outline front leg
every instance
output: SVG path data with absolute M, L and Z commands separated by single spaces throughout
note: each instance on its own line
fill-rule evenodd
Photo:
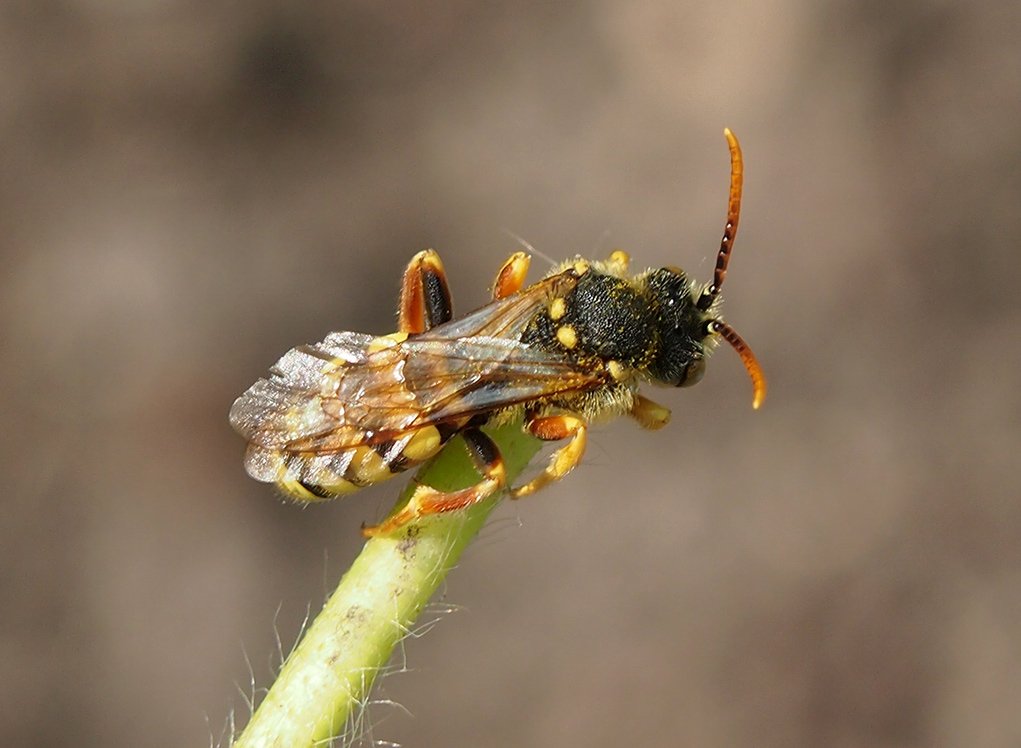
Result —
M 606 263 L 608 270 L 613 274 L 623 278 L 627 277 L 630 260 L 630 255 L 626 252 L 620 249 L 612 251 Z
M 669 422 L 672 412 L 667 408 L 637 393 L 629 414 L 644 428 L 651 430 L 658 430 Z
M 584 453 L 587 441 L 587 425 L 580 415 L 567 413 L 558 415 L 530 418 L 525 425 L 526 430 L 534 436 L 544 441 L 555 441 L 571 438 L 570 442 L 556 451 L 551 457 L 546 469 L 534 479 L 522 486 L 511 491 L 511 498 L 516 499 L 529 495 L 549 484 L 564 477 L 579 463 Z
M 403 275 L 398 312 L 398 331 L 404 333 L 417 335 L 452 319 L 452 301 L 443 266 L 438 253 L 431 249 L 419 252 L 412 258 Z

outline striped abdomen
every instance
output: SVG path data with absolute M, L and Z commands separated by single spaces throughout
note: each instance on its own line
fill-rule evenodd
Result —
M 441 425 L 425 427 L 405 434 L 398 438 L 376 444 L 353 447 L 333 454 L 319 454 L 308 452 L 291 452 L 250 444 L 245 455 L 245 468 L 249 475 L 259 481 L 275 483 L 285 494 L 297 501 L 316 502 L 342 496 L 369 485 L 386 480 L 396 474 L 416 466 L 434 456 L 457 429 Z

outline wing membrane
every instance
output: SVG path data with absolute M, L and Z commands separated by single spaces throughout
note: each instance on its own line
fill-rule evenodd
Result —
M 252 443 L 267 448 L 298 452 L 330 453 L 360 445 L 381 443 L 412 430 L 560 393 L 587 388 L 602 380 L 599 373 L 586 370 L 569 357 L 523 344 L 518 339 L 537 310 L 573 286 L 578 277 L 571 271 L 542 281 L 512 296 L 407 340 L 380 347 L 380 338 L 358 333 L 332 333 L 321 343 L 292 349 L 275 364 L 268 379 L 259 380 L 235 402 L 231 412 L 231 425 Z

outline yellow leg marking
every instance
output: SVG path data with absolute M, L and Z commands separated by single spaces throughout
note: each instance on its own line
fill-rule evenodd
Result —
M 636 395 L 630 414 L 643 428 L 654 430 L 660 429 L 670 421 L 671 411 L 667 408 L 641 395 Z
M 515 293 L 523 287 L 530 264 L 530 256 L 521 250 L 512 254 L 501 267 L 494 282 L 492 293 L 494 300 L 502 299 Z
M 474 486 L 456 491 L 445 493 L 438 491 L 431 486 L 419 486 L 400 510 L 383 521 L 382 525 L 361 528 L 361 534 L 368 538 L 391 534 L 404 527 L 407 523 L 426 516 L 464 509 L 486 499 L 506 487 L 507 477 L 503 461 L 497 452 L 494 460 L 483 467 L 485 477 Z
M 391 534 L 407 524 L 422 517 L 463 509 L 486 499 L 503 488 L 505 484 L 505 478 L 487 478 L 472 487 L 449 493 L 444 493 L 425 485 L 418 487 L 405 507 L 379 525 L 362 527 L 362 536 L 369 537 L 383 536 Z
M 630 257 L 628 253 L 622 250 L 615 250 L 610 255 L 608 261 L 612 271 L 618 276 L 623 277 L 627 274 L 630 261 Z
M 628 373 L 626 367 L 616 360 L 612 360 L 607 363 L 607 369 L 615 381 L 621 381 L 626 378 Z
M 441 445 L 440 435 L 436 427 L 430 426 L 417 431 L 402 451 L 402 455 L 415 462 L 422 462 L 435 455 Z
M 534 479 L 520 487 L 511 491 L 511 498 L 518 499 L 531 494 L 547 485 L 564 477 L 579 463 L 585 451 L 587 440 L 587 425 L 580 417 L 566 414 L 533 419 L 526 426 L 527 430 L 540 439 L 548 441 L 572 438 L 565 446 L 554 452 L 546 469 Z
M 503 460 L 492 441 L 480 431 L 472 438 L 467 432 L 465 436 L 473 461 L 483 474 L 483 479 L 474 486 L 456 491 L 445 493 L 425 485 L 418 486 L 405 506 L 381 524 L 374 526 L 362 526 L 363 536 L 370 537 L 390 534 L 406 524 L 422 517 L 463 509 L 486 499 L 506 486 L 506 470 Z

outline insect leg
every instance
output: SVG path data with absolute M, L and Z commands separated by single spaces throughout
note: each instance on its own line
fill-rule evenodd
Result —
M 639 394 L 635 396 L 634 402 L 630 414 L 643 428 L 654 430 L 660 429 L 670 421 L 671 413 L 669 409 Z
M 511 255 L 500 268 L 493 285 L 493 300 L 500 300 L 515 293 L 523 287 L 530 264 L 530 256 L 519 250 Z
M 571 438 L 570 442 L 554 452 L 546 469 L 534 479 L 520 487 L 511 491 L 511 498 L 516 499 L 529 495 L 549 484 L 564 477 L 580 462 L 585 450 L 587 439 L 587 424 L 580 416 L 572 414 L 562 414 L 550 416 L 533 418 L 526 423 L 526 428 L 531 434 L 544 441 L 553 441 Z
M 476 468 L 484 476 L 476 485 L 456 491 L 445 493 L 426 485 L 420 485 L 404 507 L 379 525 L 362 527 L 362 534 L 367 537 L 391 534 L 406 524 L 421 517 L 463 509 L 484 500 L 506 486 L 506 469 L 497 445 L 486 434 L 475 428 L 469 428 L 462 432 L 468 452 Z
M 630 257 L 627 252 L 618 249 L 613 251 L 610 255 L 606 263 L 609 270 L 620 277 L 626 277 L 630 261 Z
M 415 334 L 423 332 L 452 318 L 452 301 L 443 266 L 438 253 L 431 249 L 419 252 L 412 259 L 405 270 L 402 281 L 398 313 L 398 328 L 400 332 Z

